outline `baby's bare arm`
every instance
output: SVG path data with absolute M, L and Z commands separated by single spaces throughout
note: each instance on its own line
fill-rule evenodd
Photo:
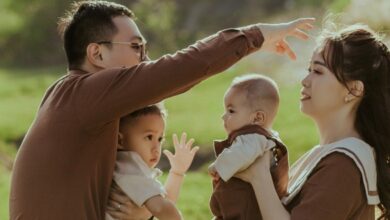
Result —
M 199 150 L 199 146 L 191 147 L 194 142 L 194 138 L 187 141 L 187 133 L 182 133 L 180 140 L 180 142 L 176 134 L 173 135 L 173 141 L 175 150 L 174 154 L 167 150 L 164 151 L 164 153 L 167 157 L 170 163 L 171 167 L 168 177 L 165 183 L 165 187 L 167 194 L 167 198 L 174 203 L 176 203 L 178 199 L 185 174 L 189 168 L 197 151 Z
M 160 220 L 182 220 L 182 217 L 179 211 L 172 202 L 167 199 L 166 199 L 161 196 L 155 196 L 145 201 L 145 205 L 150 212 L 156 217 Z

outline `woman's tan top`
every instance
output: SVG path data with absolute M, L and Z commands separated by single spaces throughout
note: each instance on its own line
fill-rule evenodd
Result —
M 94 73 L 88 73 L 81 71 L 71 71 L 47 90 L 36 116 L 20 148 L 15 161 L 11 183 L 10 204 L 10 219 L 71 220 L 103 220 L 115 163 L 117 138 L 120 117 L 142 107 L 158 102 L 164 99 L 186 91 L 201 81 L 226 69 L 238 61 L 243 57 L 259 49 L 264 40 L 259 28 L 255 25 L 238 29 L 224 30 L 172 55 L 167 55 L 155 61 L 145 62 L 131 68 L 123 68 L 109 69 Z

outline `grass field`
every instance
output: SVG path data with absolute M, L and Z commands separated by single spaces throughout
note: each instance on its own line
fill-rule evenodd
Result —
M 237 65 L 217 76 L 213 77 L 197 86 L 189 92 L 169 99 L 165 103 L 168 110 L 168 123 L 165 147 L 171 147 L 171 133 L 186 131 L 188 135 L 196 139 L 196 144 L 206 151 L 211 150 L 211 140 L 225 138 L 220 117 L 223 111 L 222 100 L 223 94 L 233 78 L 242 73 L 248 72 L 248 68 L 243 65 Z M 17 154 L 12 141 L 21 137 L 26 131 L 33 120 L 37 107 L 46 88 L 65 71 L 60 68 L 44 69 L 31 71 L 19 70 L 0 69 L 0 154 L 12 159 Z M 277 119 L 274 126 L 290 149 L 290 157 L 292 162 L 305 151 L 316 143 L 317 139 L 316 132 L 312 123 L 299 112 L 299 92 L 300 86 L 296 84 L 280 83 L 281 99 L 281 104 Z M 210 219 L 211 215 L 207 205 L 211 191 L 211 183 L 204 167 L 196 172 L 191 172 L 187 175 L 178 204 L 186 219 Z M 8 219 L 8 200 L 10 173 L 0 165 L 0 219 Z

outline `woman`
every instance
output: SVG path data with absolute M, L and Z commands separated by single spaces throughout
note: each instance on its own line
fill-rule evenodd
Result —
M 318 220 L 325 219 L 375 219 L 375 204 L 381 209 L 380 219 L 390 219 L 390 84 L 390 54 L 389 50 L 373 31 L 363 25 L 354 25 L 337 32 L 324 32 L 318 48 L 314 51 L 306 77 L 302 81 L 301 111 L 313 119 L 319 131 L 320 143 L 306 154 L 291 167 L 290 173 L 289 190 L 290 196 L 279 200 L 272 182 L 269 167 L 270 154 L 260 159 L 239 177 L 251 183 L 255 191 L 259 206 L 264 219 L 314 219 Z M 253 172 L 261 167 L 265 172 Z

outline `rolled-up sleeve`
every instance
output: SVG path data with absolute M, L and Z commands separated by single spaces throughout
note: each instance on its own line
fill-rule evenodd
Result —
M 244 135 L 241 135 L 237 137 L 232 145 L 228 148 L 224 149 L 222 153 L 218 155 L 218 156 L 215 162 L 215 167 L 219 175 L 224 181 L 228 181 L 234 174 L 247 168 L 251 164 L 253 163 L 255 159 L 263 154 L 265 150 L 269 150 L 269 149 L 276 144 L 270 140 L 268 140 L 265 136 L 257 134 L 248 134 Z

